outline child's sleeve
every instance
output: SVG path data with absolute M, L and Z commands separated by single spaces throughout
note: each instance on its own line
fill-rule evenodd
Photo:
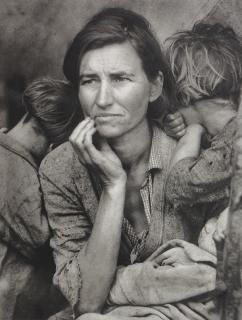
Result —
M 232 173 L 232 153 L 233 149 L 232 144 L 232 138 L 231 141 L 222 142 L 214 141 L 209 149 L 204 150 L 199 156 L 198 158 L 189 157 L 181 160 L 174 165 L 169 175 L 167 182 L 167 196 L 168 200 L 182 204 L 187 204 L 191 205 L 201 203 L 205 203 L 217 201 L 229 196 L 229 190 Z

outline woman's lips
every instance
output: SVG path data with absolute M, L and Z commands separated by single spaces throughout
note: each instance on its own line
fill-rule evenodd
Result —
M 108 113 L 103 114 L 105 113 L 101 114 L 95 115 L 94 120 L 107 120 L 111 118 L 120 117 L 122 116 L 119 114 L 114 114 L 110 113 L 106 114 Z

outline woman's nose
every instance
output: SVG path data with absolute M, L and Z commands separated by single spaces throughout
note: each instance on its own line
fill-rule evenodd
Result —
M 113 94 L 112 89 L 110 85 L 106 80 L 105 82 L 101 82 L 97 95 L 96 99 L 96 103 L 99 107 L 104 108 L 108 107 L 108 106 L 112 105 L 113 101 Z

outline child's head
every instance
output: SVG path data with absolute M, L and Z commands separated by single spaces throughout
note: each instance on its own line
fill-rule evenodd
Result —
M 27 111 L 27 115 L 24 121 L 29 121 L 30 118 L 34 119 L 47 138 L 49 142 L 56 146 L 66 141 L 75 127 L 81 121 L 81 115 L 80 113 L 81 109 L 75 93 L 71 85 L 65 81 L 56 80 L 49 78 L 40 78 L 31 83 L 24 92 L 23 97 L 23 103 Z
M 232 28 L 225 27 L 220 24 L 211 25 L 202 23 L 196 23 L 191 31 L 185 31 L 177 33 L 168 39 L 171 41 L 168 51 L 168 54 L 172 70 L 176 81 L 178 104 L 182 107 L 188 106 L 201 99 L 209 99 L 214 98 L 231 99 L 237 107 L 242 77 L 242 46 L 238 38 Z

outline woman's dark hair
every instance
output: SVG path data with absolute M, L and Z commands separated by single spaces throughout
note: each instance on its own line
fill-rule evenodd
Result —
M 174 91 L 174 83 L 172 74 L 158 42 L 151 30 L 149 22 L 142 16 L 129 10 L 121 8 L 106 8 L 92 17 L 82 30 L 77 34 L 68 50 L 64 59 L 63 70 L 66 77 L 77 89 L 79 85 L 79 69 L 82 58 L 87 51 L 100 48 L 111 44 L 128 42 L 133 46 L 141 60 L 143 68 L 149 80 L 152 81 L 158 76 L 159 72 L 163 73 L 164 80 L 162 97 L 150 104 L 148 111 L 151 117 L 156 117 L 163 113 L 164 107 L 168 107 L 173 103 Z
M 23 104 L 27 113 L 26 121 L 31 118 L 34 118 L 50 142 L 55 146 L 67 141 L 71 133 L 76 126 L 82 119 L 81 108 L 73 86 L 69 83 L 65 81 L 56 80 L 49 78 L 40 78 L 33 81 L 25 90 L 23 96 Z
M 233 29 L 217 23 L 212 25 L 200 22 L 195 24 L 192 30 L 188 30 L 176 33 L 169 39 L 170 43 L 168 52 L 171 68 L 176 81 L 177 89 L 177 96 L 178 100 L 182 106 L 186 106 L 201 99 L 214 98 L 232 99 L 236 106 L 238 102 L 242 77 L 242 45 Z

